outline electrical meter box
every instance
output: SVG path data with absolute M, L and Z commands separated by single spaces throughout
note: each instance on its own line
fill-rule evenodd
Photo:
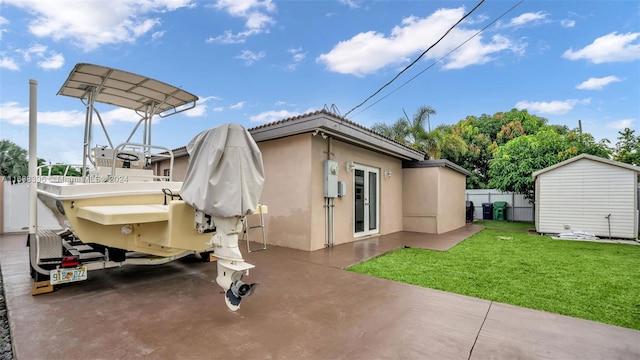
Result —
M 324 197 L 330 198 L 334 198 L 338 196 L 338 162 L 331 160 L 325 160 L 324 165 Z

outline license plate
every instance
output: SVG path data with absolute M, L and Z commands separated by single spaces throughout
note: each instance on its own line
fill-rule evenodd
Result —
M 50 283 L 54 285 L 57 284 L 67 283 L 86 280 L 87 278 L 87 268 L 84 266 L 77 268 L 60 269 L 52 270 L 50 273 Z

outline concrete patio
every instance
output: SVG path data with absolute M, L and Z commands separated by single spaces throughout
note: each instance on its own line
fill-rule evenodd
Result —
M 32 296 L 25 234 L 0 236 L 0 258 L 16 359 L 313 359 L 640 359 L 640 331 L 632 330 L 375 278 L 342 270 L 346 266 L 403 246 L 445 250 L 480 230 L 478 226 L 468 225 L 462 229 L 441 235 L 397 233 L 312 252 L 273 247 L 246 255 L 246 260 L 256 265 L 248 279 L 260 283 L 256 293 L 244 301 L 239 312 L 228 311 L 215 281 L 216 265 L 187 259 L 156 267 L 126 267 L 90 273 L 87 281 L 66 286 L 51 294 Z

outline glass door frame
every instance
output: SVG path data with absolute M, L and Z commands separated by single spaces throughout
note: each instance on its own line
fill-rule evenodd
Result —
M 364 165 L 354 164 L 353 175 L 353 206 L 354 214 L 352 226 L 354 237 L 359 237 L 377 234 L 380 232 L 380 169 Z M 363 171 L 363 182 L 362 194 L 364 195 L 362 212 L 364 216 L 363 221 L 363 230 L 356 231 L 359 219 L 357 215 L 358 211 L 356 207 L 359 201 L 358 194 L 358 185 L 356 182 L 356 172 Z M 374 182 L 375 188 L 375 192 L 371 193 L 371 174 L 375 174 Z M 371 210 L 375 211 L 374 216 L 375 226 L 371 229 Z M 371 195 L 375 196 L 375 208 L 371 209 Z

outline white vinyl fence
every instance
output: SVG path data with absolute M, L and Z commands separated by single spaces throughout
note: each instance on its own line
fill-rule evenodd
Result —
M 23 183 L 13 184 L 6 182 L 3 185 L 3 228 L 2 233 L 25 232 L 29 230 L 29 187 L 36 184 Z M 60 226 L 53 214 L 39 199 L 38 201 L 38 209 L 37 213 L 38 219 L 38 227 L 45 229 L 60 229 Z
M 531 222 L 535 220 L 535 215 L 533 206 L 523 195 L 509 192 L 502 192 L 496 189 L 466 189 L 466 200 L 473 202 L 474 208 L 474 219 L 481 220 L 483 219 L 483 204 L 491 203 L 492 204 L 497 201 L 503 201 L 507 203 L 506 216 L 506 221 L 512 221 Z

